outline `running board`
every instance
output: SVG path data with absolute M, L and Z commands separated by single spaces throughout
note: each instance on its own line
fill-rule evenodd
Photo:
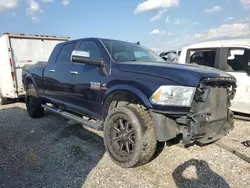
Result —
M 68 119 L 70 119 L 76 121 L 78 123 L 88 127 L 99 131 L 100 130 L 102 130 L 102 125 L 101 127 L 102 122 L 100 122 L 94 123 L 84 119 L 80 117 L 65 111 L 58 109 L 52 107 L 47 105 L 42 105 L 42 107 L 50 111 L 60 115 Z

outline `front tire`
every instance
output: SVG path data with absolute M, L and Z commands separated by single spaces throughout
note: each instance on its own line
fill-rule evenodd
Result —
M 28 89 L 26 93 L 26 99 L 25 99 L 27 111 L 28 113 L 31 118 L 40 118 L 40 117 L 44 116 L 44 108 L 41 107 L 42 103 L 41 99 L 38 98 L 36 91 L 33 84 L 29 84 L 28 87 Z
M 106 119 L 104 125 L 104 141 L 106 149 L 109 155 L 114 162 L 120 166 L 124 168 L 129 168 L 139 166 L 144 164 L 150 161 L 154 154 L 156 150 L 157 145 L 157 141 L 155 137 L 155 133 L 152 119 L 150 116 L 148 111 L 138 107 L 124 106 L 122 107 L 118 107 L 111 110 Z

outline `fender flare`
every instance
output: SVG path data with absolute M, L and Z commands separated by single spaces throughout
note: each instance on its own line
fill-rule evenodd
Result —
M 23 85 L 26 92 L 27 90 L 27 80 L 30 79 L 34 85 L 34 86 L 37 92 L 38 90 L 38 88 L 36 83 L 34 79 L 31 74 L 30 74 L 27 72 L 26 71 L 27 76 L 26 74 L 26 78 L 25 76 L 23 83 L 24 81 Z
M 142 101 L 139 102 L 143 102 L 142 103 L 145 107 L 149 109 L 153 108 L 152 105 L 149 100 L 147 96 L 140 90 L 134 87 L 129 85 L 125 85 L 121 84 L 122 85 L 117 85 L 113 87 L 112 87 L 105 92 L 105 95 L 103 101 L 103 105 L 107 104 L 106 103 L 107 98 L 111 95 L 115 93 L 123 92 L 127 92 L 132 93 Z

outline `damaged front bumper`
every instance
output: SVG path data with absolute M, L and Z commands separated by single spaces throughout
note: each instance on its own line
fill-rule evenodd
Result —
M 228 111 L 228 116 L 224 118 L 209 121 L 207 115 L 200 115 L 195 117 L 189 118 L 191 117 L 183 117 L 176 119 L 176 122 L 179 126 L 179 133 L 182 134 L 182 140 L 184 145 L 190 144 L 196 142 L 200 144 L 206 144 L 211 143 L 221 138 L 227 134 L 228 132 L 234 128 L 233 114 L 229 109 Z
M 151 112 L 154 121 L 157 140 L 162 141 L 167 141 L 177 137 L 181 134 L 181 139 L 184 145 L 187 145 L 195 143 L 204 144 L 208 144 L 213 142 L 225 136 L 228 132 L 234 128 L 233 112 L 227 109 L 227 117 L 209 121 L 207 114 L 201 114 L 194 117 L 187 116 L 183 116 L 175 119 L 171 118 L 167 115 L 156 112 Z
M 204 80 L 197 91 L 192 105 L 189 111 L 184 115 L 178 115 L 176 118 L 172 115 L 162 112 L 151 111 L 151 114 L 154 121 L 155 127 L 156 136 L 159 141 L 167 141 L 180 136 L 182 141 L 185 146 L 190 144 L 197 143 L 202 145 L 211 143 L 221 138 L 226 135 L 229 131 L 233 129 L 234 122 L 234 118 L 233 112 L 229 110 L 230 102 L 233 98 L 235 93 L 235 88 L 236 86 L 234 82 L 230 82 L 226 80 L 217 80 L 217 82 L 213 80 Z

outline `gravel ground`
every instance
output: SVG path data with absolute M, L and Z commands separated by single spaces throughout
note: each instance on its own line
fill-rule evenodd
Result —
M 18 103 L 0 107 L 0 187 L 26 187 L 46 187 L 50 188 L 57 187 L 82 187 L 86 188 L 121 187 L 127 188 L 132 187 L 153 187 L 223 187 L 250 187 L 250 164 L 214 144 L 206 147 L 199 147 L 197 146 L 186 149 L 177 146 L 165 147 L 156 159 L 144 166 L 133 169 L 123 169 L 117 166 L 113 163 L 105 152 L 102 137 L 100 132 L 95 132 L 85 129 L 80 126 L 68 125 L 65 119 L 50 113 L 46 113 L 46 117 L 36 120 L 29 118 L 23 104 Z M 227 144 L 234 139 L 239 143 L 249 138 L 246 133 L 250 133 L 250 123 L 246 123 L 242 121 L 237 121 L 235 130 L 227 137 L 222 141 Z M 250 148 L 244 148 L 245 154 L 249 154 Z
M 22 188 L 34 187 L 37 188 L 42 187 L 46 188 L 63 187 L 80 187 L 85 181 L 87 176 L 100 160 L 105 152 L 102 137 L 99 136 L 80 127 L 68 125 L 64 119 L 53 114 L 46 114 L 46 117 L 36 120 L 29 118 L 26 111 L 22 108 L 24 104 L 17 104 L 15 105 L 9 105 L 7 109 L 0 110 L 0 187 L 9 188 L 17 187 Z
M 241 143 L 245 141 L 250 141 L 250 121 L 245 121 L 237 120 L 237 121 L 234 131 L 231 131 L 228 136 L 224 137 L 221 141 L 223 144 L 239 152 L 245 156 L 246 156 L 249 158 L 248 160 L 250 161 L 250 147 L 246 147 Z

